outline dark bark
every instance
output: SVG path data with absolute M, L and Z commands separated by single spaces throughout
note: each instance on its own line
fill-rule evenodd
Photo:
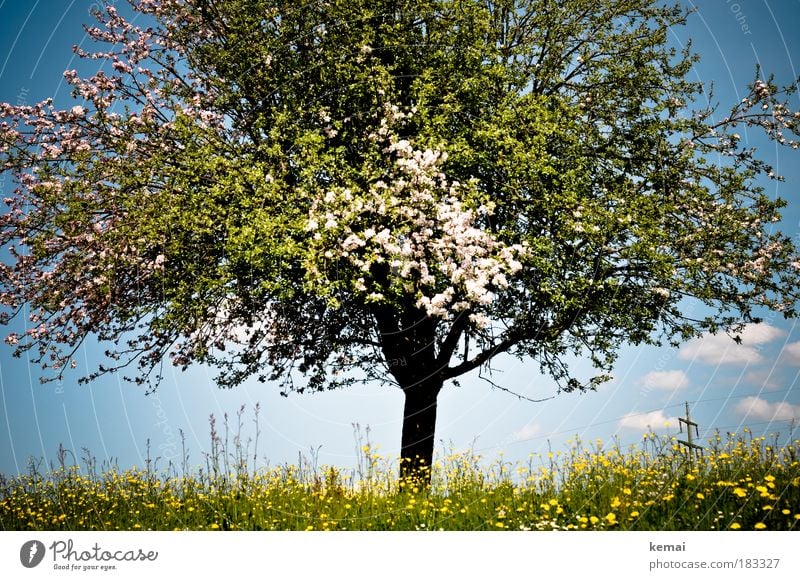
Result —
M 401 442 L 401 453 L 400 478 L 407 481 L 413 480 L 423 485 L 429 484 L 433 457 L 437 404 L 437 398 L 445 379 L 440 361 L 436 358 L 436 321 L 414 305 L 409 303 L 403 310 L 387 306 L 376 306 L 373 312 L 379 327 L 381 347 L 389 370 L 405 394 L 404 415 Z
M 435 439 L 435 430 L 437 410 L 437 398 L 442 386 L 442 380 L 436 376 L 425 378 L 413 385 L 404 388 L 405 398 L 401 445 L 400 474 L 401 480 L 417 482 L 426 485 L 430 483 Z

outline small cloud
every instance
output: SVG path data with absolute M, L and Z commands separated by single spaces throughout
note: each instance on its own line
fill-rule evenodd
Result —
M 689 379 L 686 373 L 680 370 L 671 370 L 669 371 L 652 371 L 643 376 L 640 380 L 642 386 L 648 389 L 652 389 L 670 391 L 685 389 L 689 386 Z
M 541 433 L 542 429 L 540 423 L 529 423 L 516 432 L 513 436 L 513 441 L 520 441 L 530 439 L 536 436 Z
M 794 405 L 784 402 L 778 402 L 772 403 L 756 396 L 751 396 L 742 400 L 736 405 L 735 410 L 744 416 L 750 418 L 754 418 L 767 421 L 787 421 L 800 419 L 800 405 Z
M 712 334 L 706 333 L 700 337 L 690 340 L 679 352 L 679 358 L 686 360 L 695 360 L 713 365 L 732 364 L 745 366 L 749 364 L 756 364 L 764 361 L 764 357 L 759 352 L 758 346 L 774 341 L 784 335 L 783 331 L 768 324 L 760 323 L 758 324 L 747 324 L 739 334 L 741 341 L 738 345 L 727 333 Z
M 771 368 L 770 370 L 761 370 L 749 372 L 743 377 L 743 381 L 752 385 L 759 389 L 772 390 L 778 390 L 782 385 L 778 380 L 778 378 Z
M 800 342 L 793 342 L 785 345 L 780 355 L 782 360 L 789 364 L 794 365 L 800 365 Z
M 622 417 L 619 422 L 619 427 L 642 431 L 655 430 L 663 429 L 676 426 L 678 422 L 677 417 L 668 417 L 660 410 L 647 413 L 629 413 Z

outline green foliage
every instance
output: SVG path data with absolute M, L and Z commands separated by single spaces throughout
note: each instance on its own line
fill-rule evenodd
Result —
M 706 331 L 734 330 L 769 308 L 795 317 L 800 265 L 793 241 L 775 229 L 784 200 L 766 197 L 757 179 L 778 177 L 734 132 L 736 127 L 759 127 L 778 143 L 796 148 L 800 115 L 786 105 L 797 84 L 781 87 L 759 73 L 743 99 L 725 116 L 692 107 L 707 91 L 686 78 L 697 56 L 669 47 L 668 30 L 685 22 L 689 11 L 654 0 L 423 0 L 339 0 L 301 4 L 272 0 L 131 3 L 154 27 L 136 28 L 109 5 L 97 14 L 102 26 L 87 32 L 109 50 L 90 56 L 111 59 L 115 73 L 80 80 L 74 70 L 65 73 L 82 105 L 60 112 L 47 103 L 28 108 L 1 104 L 0 161 L 20 184 L 3 219 L 1 245 L 14 248 L 14 264 L 0 268 L 4 323 L 29 306 L 38 327 L 7 340 L 60 376 L 84 340 L 94 334 L 110 344 L 109 363 L 88 378 L 135 364 L 134 380 L 156 386 L 164 357 L 180 367 L 202 362 L 220 369 L 219 384 L 232 387 L 252 377 L 300 392 L 349 385 L 357 380 L 395 382 L 406 390 L 424 384 L 434 397 L 444 382 L 489 364 L 500 353 L 536 361 L 562 390 L 590 389 L 606 378 L 620 345 L 683 341 Z M 570 355 L 589 357 L 599 376 L 581 384 L 566 365 Z M 697 318 L 686 314 L 686 300 L 703 307 Z

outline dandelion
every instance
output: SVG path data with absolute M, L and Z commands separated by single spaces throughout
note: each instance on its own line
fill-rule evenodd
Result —
M 734 522 L 728 527 L 733 530 L 737 530 L 741 528 L 741 524 L 737 523 L 739 522 Z
M 762 530 L 767 528 L 766 524 L 763 523 L 763 522 L 759 522 L 755 524 L 754 528 L 757 530 Z

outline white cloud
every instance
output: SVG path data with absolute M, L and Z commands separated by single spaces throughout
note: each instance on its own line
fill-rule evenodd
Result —
M 789 364 L 796 365 L 800 365 L 800 342 L 794 342 L 786 345 L 783 349 L 781 353 L 781 358 Z
M 735 410 L 746 417 L 759 419 L 767 421 L 787 421 L 800 419 L 800 405 L 794 405 L 784 402 L 779 402 L 771 403 L 756 396 L 751 396 L 742 400 L 736 405 Z
M 643 386 L 648 389 L 655 389 L 660 390 L 673 391 L 687 388 L 689 385 L 689 379 L 685 372 L 678 370 L 672 370 L 668 371 L 652 371 L 643 376 L 640 381 Z
M 783 331 L 768 324 L 761 323 L 757 324 L 747 324 L 739 335 L 741 339 L 741 344 L 737 344 L 729 335 L 723 332 L 715 335 L 707 333 L 688 342 L 679 352 L 679 358 L 686 360 L 695 360 L 713 365 L 732 364 L 743 366 L 763 362 L 764 358 L 759 351 L 758 346 L 774 341 L 784 335 Z
M 642 431 L 655 430 L 663 429 L 677 426 L 679 420 L 675 417 L 666 417 L 662 410 L 645 413 L 629 413 L 622 417 L 619 422 L 619 427 Z
M 779 380 L 773 369 L 765 369 L 763 370 L 751 371 L 744 375 L 743 381 L 757 387 L 760 391 L 761 389 L 770 390 L 777 390 L 783 386 L 785 386 Z
M 526 440 L 532 438 L 541 433 L 542 429 L 540 424 L 536 423 L 529 423 L 516 432 L 513 436 L 513 441 L 519 441 Z

